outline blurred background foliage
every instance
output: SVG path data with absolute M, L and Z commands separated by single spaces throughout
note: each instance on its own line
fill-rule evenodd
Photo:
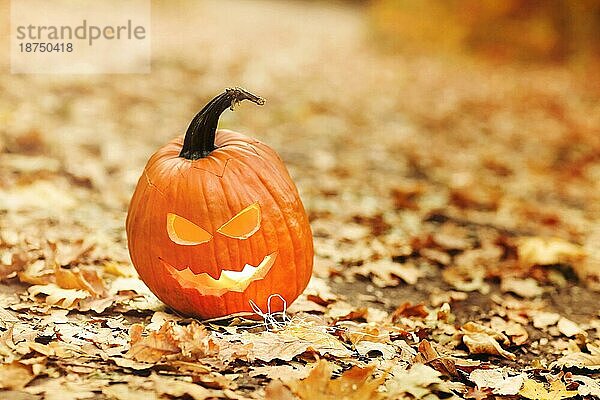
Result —
M 368 2 L 374 31 L 379 40 L 391 51 L 416 51 L 429 50 L 463 54 L 474 54 L 493 61 L 556 62 L 597 62 L 600 58 L 600 1 L 594 0 L 421 0 L 373 0 Z

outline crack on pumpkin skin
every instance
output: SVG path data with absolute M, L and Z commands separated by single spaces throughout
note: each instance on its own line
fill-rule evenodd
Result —
M 222 168 L 220 173 L 217 173 L 208 169 L 202 168 L 196 165 L 193 164 L 199 160 L 187 160 L 192 162 L 192 168 L 200 170 L 214 175 L 219 178 L 223 177 L 226 171 L 226 169 L 230 161 L 234 159 L 235 158 L 229 158 L 225 160 L 225 163 Z
M 240 155 L 237 157 L 230 157 L 226 159 L 224 164 L 220 172 L 218 173 L 202 167 L 198 165 L 202 159 L 196 160 L 186 160 L 191 162 L 193 168 L 207 172 L 212 174 L 217 177 L 222 178 L 225 174 L 230 161 L 235 160 L 240 160 L 244 158 L 257 156 L 262 157 L 254 146 L 254 144 L 258 144 L 261 142 L 257 140 L 250 143 L 245 143 L 243 144 L 246 149 L 253 154 L 251 155 Z M 228 148 L 226 147 L 230 146 L 235 146 L 237 145 L 232 143 L 217 148 L 216 150 Z
M 258 266 L 253 266 L 249 264 L 245 265 L 242 271 L 237 271 L 221 269 L 219 277 L 216 279 L 204 272 L 199 274 L 194 273 L 188 266 L 180 270 L 163 259 L 159 257 L 159 260 L 171 276 L 180 284 L 182 288 L 190 289 L 194 289 L 202 295 L 209 296 L 220 296 L 228 292 L 244 292 L 252 282 L 264 279 L 273 266 L 277 258 L 278 250 L 265 256 Z
M 262 157 L 258 152 L 254 144 L 260 144 L 260 142 L 259 141 L 255 141 L 250 144 L 246 145 L 259 157 Z
M 159 192 L 160 195 L 164 197 L 165 196 L 163 191 L 156 185 L 153 183 L 148 174 L 146 169 L 144 169 L 143 173 L 146 179 L 148 185 L 152 188 Z

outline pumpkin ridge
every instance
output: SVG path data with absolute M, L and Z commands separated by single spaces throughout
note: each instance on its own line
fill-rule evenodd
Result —
M 255 144 L 260 144 L 260 142 L 256 141 L 257 142 L 253 142 L 252 145 L 248 144 L 248 146 L 252 152 L 253 151 L 258 157 L 262 158 L 261 156 L 256 149 L 254 145 Z
M 292 183 L 292 179 L 283 162 L 280 156 L 266 145 L 262 145 L 266 148 L 260 149 L 269 156 L 275 156 L 279 163 L 283 168 L 273 175 L 275 178 L 273 184 L 277 180 L 279 183 L 279 190 L 292 194 L 294 198 L 292 202 L 294 215 L 302 215 L 307 218 L 301 199 L 296 187 Z M 313 254 L 312 243 L 312 232 L 307 220 L 308 232 L 302 232 L 311 238 L 311 249 L 308 251 L 302 251 L 300 259 L 305 260 L 305 253 Z M 302 277 L 303 285 L 306 286 L 312 274 L 312 266 L 314 261 L 315 260 L 309 259 L 307 264 L 311 266 L 308 270 L 308 275 Z M 302 245 L 298 246 L 292 235 L 292 239 L 294 252 L 293 257 L 296 270 L 298 265 L 298 256 L 295 251 L 299 248 L 302 249 Z M 290 231 L 289 220 L 285 214 L 284 216 L 284 220 Z M 269 163 L 267 164 L 272 168 L 277 164 Z M 301 288 L 298 292 L 299 294 L 305 289 Z M 300 225 L 304 226 L 301 221 L 298 221 Z M 296 280 L 297 289 L 299 285 Z M 301 242 L 302 242 L 300 238 L 296 238 Z M 302 273 L 306 272 L 303 268 Z M 304 264 L 302 261 L 300 265 Z
M 296 258 L 296 249 L 299 247 L 295 240 L 293 232 L 289 225 L 288 220 L 282 211 L 282 217 L 284 221 L 286 228 L 290 238 L 291 244 L 291 251 L 293 262 L 293 268 L 294 274 L 298 273 L 299 267 L 298 269 L 298 264 Z M 294 286 L 294 293 L 299 294 L 301 291 L 298 285 L 298 278 L 293 280 Z M 267 187 L 267 189 L 273 198 L 276 199 L 275 195 L 272 193 L 271 188 Z M 280 204 L 276 201 L 280 210 Z
M 261 174 L 256 171 L 254 165 L 248 165 L 249 169 L 258 177 L 266 191 L 273 200 L 277 206 L 278 213 L 279 213 L 283 221 L 287 231 L 287 236 L 290 239 L 294 265 L 293 266 L 294 273 L 297 269 L 297 262 L 295 252 L 297 245 L 294 241 L 294 236 L 287 221 L 286 217 L 283 213 L 280 202 L 277 200 L 277 196 L 273 194 L 268 182 L 266 183 Z M 295 285 L 294 293 L 298 293 L 298 286 L 296 280 L 293 280 Z M 273 289 L 271 285 L 271 294 L 273 294 Z
M 247 165 L 243 164 L 240 166 L 246 168 L 243 172 L 240 168 L 238 171 L 242 173 L 241 178 L 244 177 L 243 173 L 248 169 L 254 173 L 257 178 L 257 182 L 260 182 L 260 187 L 261 191 L 270 194 L 264 183 L 258 174 L 251 168 Z M 263 240 L 264 246 L 266 251 L 273 251 L 269 247 L 269 241 L 267 240 L 266 233 L 264 226 L 260 236 Z M 254 284 L 253 286 L 255 289 L 253 297 L 249 296 L 248 297 L 256 302 L 260 301 L 258 298 L 259 294 L 257 289 Z M 273 280 L 268 281 L 269 285 L 269 294 L 273 294 Z M 279 251 L 280 246 L 279 239 L 279 234 L 275 235 L 277 251 Z M 277 227 L 273 225 L 274 232 L 278 232 Z M 243 188 L 246 194 L 248 194 L 247 188 Z M 277 204 L 276 200 L 274 204 Z M 290 233 L 288 229 L 288 234 Z M 235 175 L 238 177 L 238 174 Z
M 153 226 L 154 226 L 148 218 L 143 218 L 142 220 L 143 222 L 142 227 L 147 227 L 148 233 L 150 238 L 154 238 L 153 231 Z M 150 268 L 150 270 L 144 273 L 151 275 L 151 280 L 155 287 L 159 287 L 159 280 L 156 273 L 154 268 Z M 149 207 L 149 203 L 146 203 L 142 209 L 144 212 L 145 216 Z M 144 252 L 141 256 L 145 258 L 150 256 Z M 142 231 L 146 231 L 144 228 Z
M 232 209 L 229 203 L 229 197 L 226 190 L 224 186 L 222 176 L 218 180 L 222 195 L 225 200 L 224 202 L 227 210 L 227 215 L 231 215 Z M 232 260 L 232 252 L 228 246 L 225 246 L 227 250 L 228 259 Z M 239 254 L 239 244 L 235 241 L 233 241 L 233 244 L 236 248 L 236 254 Z M 218 232 L 219 226 L 220 225 L 216 224 L 213 232 Z M 238 259 L 236 264 L 241 264 Z M 224 168 L 223 175 L 226 173 Z M 226 164 L 228 164 L 229 158 Z M 222 267 L 221 270 L 222 273 Z
M 170 194 L 175 197 L 175 204 L 180 204 L 180 197 L 183 193 L 187 193 L 187 184 L 185 180 L 175 179 L 171 179 L 175 182 L 173 187 L 169 186 L 171 192 Z M 189 256 L 185 257 L 185 262 L 180 262 L 179 257 L 175 257 L 175 262 L 176 260 L 177 265 L 185 265 L 189 263 Z M 190 216 L 188 212 L 183 212 L 188 218 L 192 218 L 194 216 Z M 168 205 L 170 203 L 166 200 Z M 186 209 L 181 211 L 187 211 Z M 178 251 L 176 254 L 180 254 Z M 180 211 L 176 210 L 172 210 L 175 211 Z M 173 262 L 170 263 L 173 264 Z
M 238 185 L 232 190 L 227 190 L 224 184 L 223 188 L 227 193 L 231 192 L 233 196 L 235 196 L 237 204 L 244 209 L 249 206 L 248 199 L 253 203 L 260 203 L 256 198 L 258 197 L 250 193 L 245 185 Z M 262 258 L 264 252 L 271 252 L 279 249 L 270 249 L 266 240 L 263 240 L 262 246 L 255 245 L 254 241 L 249 241 L 244 238 L 243 242 L 236 240 L 234 241 L 240 246 L 249 246 L 249 250 L 254 257 L 257 255 Z M 228 171 L 234 181 L 243 181 L 245 176 L 239 174 L 240 170 L 244 165 L 238 158 L 235 161 L 241 165 L 236 166 L 234 162 Z M 264 221 L 261 219 L 258 229 L 250 236 L 253 236 L 262 230 Z M 231 212 L 232 216 L 229 221 L 227 221 L 215 230 L 218 232 L 221 227 L 227 224 L 236 213 Z M 264 247 L 264 251 L 260 250 Z
M 270 223 L 270 221 L 265 221 L 264 218 L 261 222 L 261 229 L 254 234 L 259 234 L 262 240 L 258 242 L 259 244 L 255 245 L 253 240 L 250 244 L 250 250 L 252 254 L 260 254 L 260 249 L 263 248 L 265 252 L 271 252 L 274 250 L 269 247 L 269 242 L 266 237 L 266 230 L 263 224 Z M 234 176 L 236 180 L 240 180 L 244 178 L 244 170 L 245 166 L 242 162 L 238 160 L 240 165 L 236 167 L 233 166 L 229 171 Z M 251 195 L 248 189 L 245 185 L 240 185 L 240 187 L 232 191 L 238 199 L 241 197 L 241 192 L 242 190 L 245 198 L 252 198 L 256 196 Z M 251 285 L 252 292 L 246 295 L 251 299 L 256 299 L 258 295 L 257 285 Z M 279 251 L 279 240 L 277 235 L 274 236 L 277 241 L 276 246 L 276 251 Z M 272 287 L 270 287 L 271 291 Z
M 231 211 L 228 200 L 227 195 L 223 186 L 223 181 L 222 177 L 214 180 L 214 188 L 219 188 L 214 190 L 209 190 L 209 193 L 214 194 L 214 200 L 218 199 L 218 202 L 214 202 L 219 212 L 218 215 L 218 220 L 216 221 L 211 218 L 212 227 L 210 232 L 216 232 L 221 222 L 228 220 L 231 213 Z M 226 260 L 232 260 L 232 251 L 229 246 L 229 241 L 228 244 L 220 247 L 226 249 Z M 229 263 L 222 263 L 218 257 L 224 253 L 217 252 L 217 263 L 216 268 L 222 270 L 221 265 L 225 265 Z M 227 265 L 231 268 L 239 268 L 239 266 Z M 203 181 L 203 183 L 207 181 Z
M 206 179 L 199 179 L 200 177 L 195 174 L 192 176 L 194 181 L 199 180 L 200 182 L 200 192 L 204 198 L 205 193 L 208 193 L 206 185 Z M 215 247 L 211 246 L 212 257 L 214 260 L 216 267 L 214 268 L 218 268 L 219 261 Z M 210 228 L 210 232 L 214 232 L 215 226 L 211 218 L 207 218 L 207 220 L 210 225 L 209 230 Z M 202 202 L 206 209 L 207 215 L 210 215 L 210 210 L 208 202 Z M 188 185 L 190 180 L 188 177 Z
M 267 187 L 259 174 L 250 166 L 249 168 L 255 175 L 259 180 L 261 182 L 261 186 L 268 195 L 272 198 L 274 202 L 277 206 L 279 213 L 283 219 L 284 217 L 279 206 L 280 206 L 272 194 Z M 274 294 L 274 290 L 273 286 L 274 284 L 274 280 L 269 281 L 269 287 L 268 294 Z M 277 245 L 278 249 L 280 247 L 279 236 L 280 235 L 276 235 Z M 286 228 L 288 236 L 292 236 L 288 226 L 286 224 Z M 258 297 L 258 293 L 257 293 L 254 301 L 259 301 Z M 274 225 L 275 232 L 278 232 L 277 225 Z M 292 249 L 294 245 L 290 238 L 290 242 L 292 242 Z M 265 237 L 265 242 L 268 243 L 266 239 Z M 262 156 L 261 159 L 262 161 Z

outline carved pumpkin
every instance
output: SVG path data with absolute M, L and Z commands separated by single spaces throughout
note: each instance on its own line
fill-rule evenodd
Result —
M 296 188 L 279 156 L 271 148 L 257 140 L 236 132 L 216 129 L 220 113 L 245 99 L 263 105 L 264 100 L 242 89 L 229 89 L 209 102 L 192 120 L 185 135 L 177 137 L 156 152 L 149 160 L 138 183 L 129 207 L 126 228 L 131 259 L 141 278 L 159 299 L 180 313 L 205 318 L 212 318 L 250 310 L 251 300 L 265 311 L 270 294 L 280 294 L 290 305 L 305 288 L 312 272 L 313 258 L 312 235 L 306 214 Z M 283 303 L 278 301 L 271 305 L 271 311 L 281 310 Z

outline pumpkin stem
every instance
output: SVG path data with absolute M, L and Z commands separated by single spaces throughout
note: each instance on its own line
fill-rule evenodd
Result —
M 228 88 L 221 94 L 212 99 L 192 120 L 186 132 L 182 149 L 179 156 L 190 160 L 194 160 L 206 157 L 217 148 L 215 145 L 215 136 L 219 118 L 222 113 L 228 108 L 232 110 L 235 105 L 244 100 L 249 100 L 256 104 L 261 105 L 265 103 L 264 99 L 249 92 L 241 88 Z

